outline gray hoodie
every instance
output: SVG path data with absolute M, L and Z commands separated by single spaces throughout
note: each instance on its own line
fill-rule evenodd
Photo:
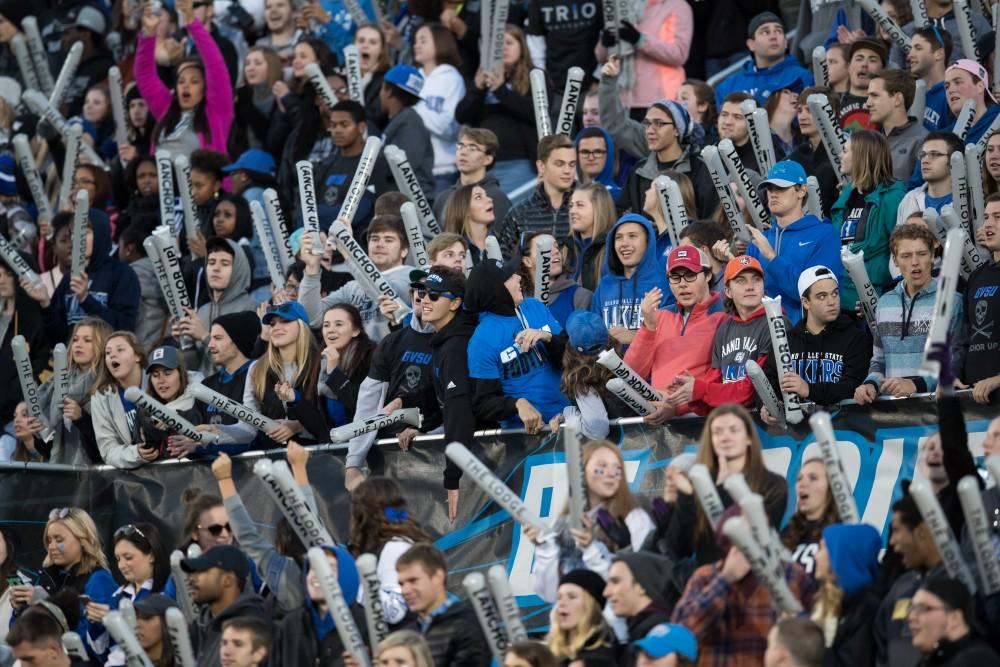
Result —
M 143 257 L 128 264 L 138 277 L 140 288 L 140 299 L 135 331 L 136 335 L 146 350 L 152 350 L 163 339 L 168 318 L 166 304 L 151 261 L 148 257 Z
M 328 309 L 337 304 L 346 303 L 353 305 L 359 310 L 366 332 L 374 342 L 378 342 L 390 332 L 388 321 L 382 315 L 376 303 L 357 280 L 353 280 L 320 299 L 320 275 L 305 272 L 299 288 L 299 303 L 305 308 L 310 320 L 310 327 L 321 328 L 323 316 Z M 401 298 L 409 305 L 409 274 L 414 268 L 406 263 L 382 272 L 382 274 Z
M 226 240 L 233 252 L 233 265 L 230 281 L 218 300 L 211 299 L 198 309 L 197 315 L 206 330 L 210 330 L 212 324 L 218 316 L 234 313 L 248 311 L 256 311 L 259 303 L 249 296 L 248 292 L 251 284 L 251 268 L 243 247 L 231 240 Z M 197 368 L 207 374 L 212 372 L 209 356 L 205 352 L 205 341 L 197 341 L 197 348 L 202 361 L 200 365 L 190 367 Z

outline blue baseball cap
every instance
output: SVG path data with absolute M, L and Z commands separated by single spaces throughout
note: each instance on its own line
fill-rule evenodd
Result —
M 697 641 L 692 632 L 683 625 L 664 623 L 655 626 L 648 632 L 644 638 L 634 643 L 634 647 L 646 653 L 649 657 L 656 659 L 663 658 L 674 652 L 694 662 L 697 658 Z
M 566 330 L 570 345 L 576 350 L 586 355 L 594 355 L 604 350 L 607 345 L 609 334 L 602 317 L 591 311 L 578 310 L 571 313 L 566 322 Z
M 388 70 L 384 76 L 383 81 L 393 85 L 419 98 L 424 84 L 424 77 L 420 71 L 411 65 L 403 64 L 399 64 Z
M 308 315 L 304 307 L 296 301 L 287 301 L 278 305 L 269 307 L 261 320 L 263 325 L 270 325 L 272 321 L 276 316 L 288 321 L 300 320 L 308 326 L 310 322 Z
M 762 188 L 767 185 L 774 185 L 781 188 L 786 188 L 798 185 L 807 185 L 807 175 L 802 165 L 797 162 L 790 160 L 783 160 L 778 162 L 768 171 L 766 179 L 762 181 L 758 187 Z
M 230 173 L 243 170 L 273 176 L 276 174 L 276 165 L 274 159 L 269 152 L 259 149 L 254 148 L 246 151 L 240 155 L 236 162 L 222 167 L 222 172 L 226 173 Z

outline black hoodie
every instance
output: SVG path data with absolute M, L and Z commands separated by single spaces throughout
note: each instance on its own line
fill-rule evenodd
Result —
M 476 325 L 475 319 L 460 310 L 450 322 L 432 336 L 430 341 L 434 390 L 441 408 L 444 424 L 445 443 L 456 442 L 470 444 L 478 424 L 473 408 L 473 388 L 468 369 L 467 347 Z M 449 490 L 458 489 L 462 471 L 448 458 L 444 474 L 444 487 Z
M 841 313 L 837 320 L 828 325 L 819 334 L 812 334 L 806 327 L 807 318 L 801 319 L 789 333 L 790 352 L 798 374 L 809 386 L 808 400 L 821 405 L 831 405 L 853 397 L 856 388 L 862 383 L 867 374 L 873 348 L 871 334 L 861 330 L 851 317 Z M 775 357 L 770 355 L 765 361 L 764 370 L 776 393 L 780 395 Z
M 46 341 L 39 305 L 24 292 L 16 278 L 16 272 L 0 259 L 4 267 L 15 276 L 14 312 L 4 327 L 0 312 L 0 386 L 6 389 L 0 393 L 0 421 L 5 424 L 13 418 L 15 407 L 22 399 L 17 370 L 13 360 L 11 341 L 17 335 L 23 335 L 28 346 L 29 354 L 36 376 L 47 366 L 49 355 L 49 346 Z M 34 270 L 38 270 L 29 256 L 21 255 Z

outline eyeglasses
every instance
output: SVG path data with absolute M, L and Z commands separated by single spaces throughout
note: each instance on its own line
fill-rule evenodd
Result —
M 73 508 L 67 507 L 57 508 L 51 510 L 48 516 L 49 521 L 60 519 L 66 519 L 70 514 Z
M 948 611 L 951 609 L 946 606 L 937 606 L 918 603 L 916 604 L 911 604 L 907 612 L 908 615 L 922 615 L 925 613 L 932 611 Z
M 679 272 L 668 274 L 668 281 L 672 284 L 680 284 L 681 282 L 690 283 L 695 282 L 700 274 L 688 272 L 681 273 Z
M 119 528 L 114 534 L 114 539 L 116 542 L 119 538 L 137 535 L 148 542 L 147 536 L 133 524 L 129 524 Z
M 935 151 L 922 151 L 918 153 L 918 158 L 922 161 L 926 159 L 936 160 L 937 159 L 948 156 L 948 154 L 943 152 Z
M 485 149 L 475 144 L 466 144 L 459 141 L 456 145 L 456 151 L 466 151 L 475 153 L 478 152 L 486 152 Z
M 579 152 L 580 156 L 586 159 L 593 159 L 602 157 L 606 156 L 608 151 L 603 149 L 598 149 L 592 150 L 581 149 Z
M 421 300 L 427 299 L 433 302 L 437 302 L 442 296 L 446 298 L 453 299 L 457 297 L 449 292 L 432 292 L 425 290 L 415 290 L 416 296 Z
M 214 537 L 219 537 L 224 530 L 231 535 L 232 531 L 230 523 L 223 524 L 213 524 L 206 527 L 198 525 L 198 528 L 206 530 Z
M 671 121 L 668 121 L 652 119 L 644 119 L 641 123 L 644 129 L 654 128 L 658 131 L 667 126 L 672 126 L 675 124 Z

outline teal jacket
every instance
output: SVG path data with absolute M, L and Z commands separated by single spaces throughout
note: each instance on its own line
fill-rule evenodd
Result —
M 864 250 L 864 263 L 870 279 L 875 288 L 880 295 L 892 286 L 894 282 L 889 269 L 889 237 L 895 226 L 897 211 L 907 191 L 905 184 L 899 180 L 880 185 L 865 197 L 866 205 L 870 207 L 863 240 L 851 244 L 850 250 L 855 253 Z M 839 235 L 843 225 L 847 204 L 853 192 L 853 185 L 848 183 L 831 209 L 831 220 Z M 845 271 L 841 284 L 841 309 L 853 311 L 859 296 L 850 276 Z

